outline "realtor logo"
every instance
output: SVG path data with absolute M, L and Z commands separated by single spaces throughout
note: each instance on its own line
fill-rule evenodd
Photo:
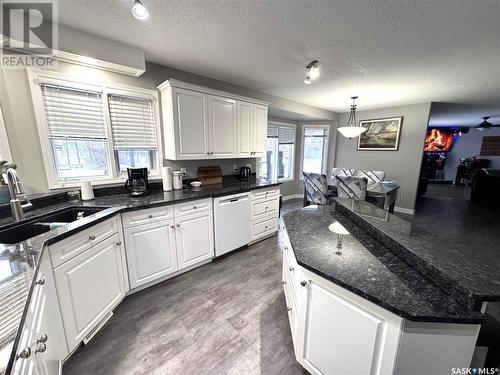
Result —
M 0 2 L 2 42 L 2 47 L 1 66 L 4 68 L 23 68 L 28 66 L 45 67 L 54 67 L 57 60 L 52 56 L 57 49 L 57 2 L 48 0 L 33 0 L 29 1 L 11 0 L 5 0 Z

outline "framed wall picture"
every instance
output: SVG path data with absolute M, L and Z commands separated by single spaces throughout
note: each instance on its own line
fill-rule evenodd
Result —
M 357 150 L 377 150 L 398 151 L 399 141 L 403 117 L 399 117 L 385 118 L 381 119 L 363 120 L 359 121 L 359 125 L 367 129 L 358 139 L 358 145 Z

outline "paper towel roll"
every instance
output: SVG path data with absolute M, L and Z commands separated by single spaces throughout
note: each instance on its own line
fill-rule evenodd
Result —
M 81 199 L 84 200 L 90 200 L 94 199 L 94 194 L 92 186 L 90 181 L 82 181 L 81 184 Z
M 166 191 L 171 191 L 172 189 L 172 168 L 170 167 L 162 167 L 162 178 L 163 190 Z

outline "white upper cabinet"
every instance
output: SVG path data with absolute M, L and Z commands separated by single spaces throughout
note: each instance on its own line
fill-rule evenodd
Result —
M 261 157 L 265 155 L 267 147 L 267 131 L 268 111 L 268 107 L 263 105 L 259 105 L 255 104 L 253 112 L 253 125 L 254 129 L 253 134 L 253 156 Z
M 238 135 L 238 143 L 239 157 L 248 157 L 252 156 L 254 139 L 253 130 L 254 129 L 253 122 L 253 113 L 254 105 L 251 103 L 239 101 L 237 103 L 237 113 Z
M 215 96 L 208 96 L 209 110 L 209 126 L 210 132 L 209 141 L 209 152 L 211 157 L 216 158 L 233 158 L 237 156 L 237 141 L 236 134 L 237 130 L 236 119 L 236 101 L 231 99 Z
M 173 91 L 174 97 L 174 120 L 176 143 L 178 147 L 177 154 L 180 159 L 196 159 L 205 158 L 209 153 L 207 140 L 208 136 L 207 105 L 207 96 L 197 92 L 179 89 Z
M 267 139 L 267 127 L 268 103 L 256 101 L 256 100 L 185 83 L 173 80 L 166 81 L 158 87 L 161 93 L 165 155 L 166 159 L 175 160 L 206 159 L 218 159 L 244 157 L 258 157 L 265 154 Z

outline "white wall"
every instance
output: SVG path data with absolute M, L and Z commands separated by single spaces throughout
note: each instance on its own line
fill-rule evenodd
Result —
M 493 128 L 488 130 L 480 131 L 476 129 L 470 129 L 469 133 L 465 134 L 457 138 L 450 152 L 448 152 L 444 170 L 446 180 L 447 179 L 453 180 L 455 179 L 457 167 L 460 159 L 473 156 L 477 156 L 480 158 L 491 160 L 490 167 L 493 168 L 500 168 L 500 156 L 479 156 L 483 136 L 500 136 L 500 128 Z
M 357 120 L 362 120 L 403 116 L 399 147 L 398 151 L 357 151 L 357 138 L 350 140 L 338 134 L 334 153 L 333 166 L 338 167 L 375 170 L 383 170 L 387 171 L 386 180 L 396 179 L 400 184 L 399 195 L 395 206 L 407 209 L 414 209 L 423 151 L 423 147 L 430 110 L 430 103 L 419 104 L 366 111 L 357 112 Z M 347 124 L 349 113 L 339 115 L 339 127 Z

